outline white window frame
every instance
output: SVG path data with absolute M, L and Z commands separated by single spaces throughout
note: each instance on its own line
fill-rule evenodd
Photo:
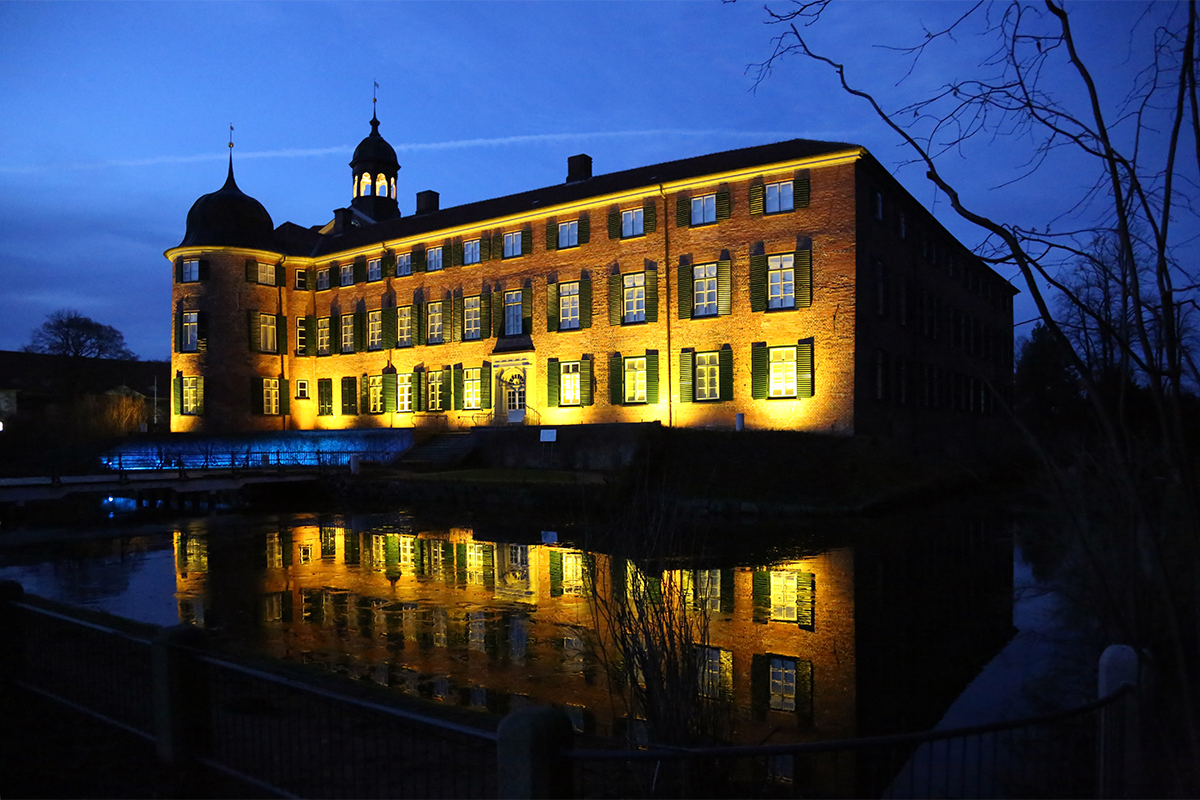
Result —
M 463 373 L 463 410 L 479 410 L 481 406 L 481 368 L 464 368 Z
M 794 254 L 787 253 L 768 256 L 768 267 L 767 271 L 768 285 L 768 309 L 795 309 L 795 287 Z
M 797 665 L 796 659 L 776 656 L 771 656 L 769 664 L 769 707 L 773 710 L 791 712 L 796 711 Z
M 558 223 L 558 249 L 566 249 L 578 246 L 578 220 Z
M 195 282 L 199 281 L 199 260 L 193 259 L 183 260 L 181 271 L 181 282 Z
M 717 263 L 698 264 L 693 266 L 693 306 L 692 311 L 693 317 L 708 317 L 717 315 Z
M 480 239 L 465 241 L 463 247 L 463 265 L 469 265 L 480 263 Z
M 354 318 L 353 314 L 345 314 L 340 317 L 340 331 L 341 353 L 351 353 L 355 351 L 354 332 Z
M 427 398 L 427 411 L 439 411 L 444 410 L 443 404 L 444 392 L 444 370 L 432 370 L 427 373 L 428 377 Z
M 440 344 L 444 342 L 443 312 L 443 301 L 431 301 L 427 307 L 427 331 L 426 344 Z
M 559 330 L 577 330 L 580 326 L 579 305 L 580 301 L 579 294 L 580 286 L 578 281 L 561 283 L 558 290 L 559 300 Z
M 309 399 L 309 381 L 305 379 L 299 379 L 295 381 L 295 395 L 296 399 Z
M 303 291 L 308 289 L 307 274 L 308 274 L 307 269 L 303 268 L 295 269 L 295 276 L 294 289 Z
M 274 286 L 276 282 L 276 273 L 275 264 L 264 262 L 257 262 L 257 283 L 261 285 Z
M 182 324 L 183 328 L 182 333 L 181 352 L 198 352 L 198 326 L 199 312 L 195 311 L 184 311 L 182 317 Z
M 798 586 L 798 574 L 794 571 L 770 571 L 771 619 L 789 622 L 796 622 L 798 618 L 797 598 Z
M 266 415 L 279 415 L 280 411 L 280 387 L 278 378 L 263 378 L 263 413 Z
M 316 288 L 318 291 L 330 289 L 330 269 L 328 268 L 317 269 L 316 280 Z
M 505 233 L 503 236 L 504 245 L 503 254 L 503 258 L 512 258 L 521 256 L 523 253 L 523 235 L 520 230 L 515 232 Z
M 522 334 L 522 309 L 523 293 L 521 289 L 505 291 L 503 300 L 504 322 L 504 333 L 508 336 Z
M 707 645 L 697 645 L 696 649 L 698 684 L 697 691 L 701 696 L 712 699 L 720 697 L 722 685 L 722 664 L 723 660 L 721 648 Z
M 339 285 L 344 287 L 347 286 L 352 286 L 354 283 L 354 271 L 352 262 L 346 264 L 342 264 L 339 269 Z
M 277 329 L 277 319 L 275 315 L 271 314 L 259 314 L 260 330 L 260 351 L 266 353 L 276 353 L 278 348 Z
M 481 339 L 481 296 L 472 296 L 464 298 L 463 338 L 465 341 Z
M 695 359 L 694 382 L 694 400 L 699 401 L 720 400 L 719 352 L 696 352 Z
M 367 281 L 377 281 L 382 279 L 382 263 L 380 258 L 377 258 L 368 260 L 367 265 Z
M 645 321 L 645 289 L 646 273 L 623 274 L 623 303 L 622 324 L 640 323 Z
M 330 327 L 331 321 L 329 317 L 322 317 L 317 319 L 317 355 L 328 355 L 331 353 L 330 338 Z
M 580 381 L 580 361 L 563 362 L 560 367 L 560 396 L 559 405 L 564 406 L 577 406 L 581 404 Z
M 796 398 L 796 346 L 790 346 L 769 348 L 768 357 L 769 387 L 768 397 L 773 398 Z
M 407 347 L 412 346 L 412 306 L 404 306 L 397 309 L 397 347 Z
M 764 209 L 766 214 L 774 214 L 794 211 L 793 181 L 789 180 L 775 183 L 767 184 L 765 188 Z
M 716 222 L 716 212 L 715 205 L 716 193 L 691 198 L 691 207 L 690 226 L 696 226 L 708 224 Z
M 623 387 L 624 402 L 628 404 L 647 402 L 647 380 L 646 357 L 642 356 L 624 358 L 623 370 L 624 374 Z
M 427 248 L 426 257 L 426 272 L 439 271 L 443 269 L 444 263 L 442 246 Z
M 384 412 L 383 393 L 383 375 L 368 375 L 368 413 L 377 414 Z
M 197 415 L 201 409 L 200 388 L 202 385 L 200 377 L 182 377 L 182 384 L 181 414 L 186 415 Z
M 382 349 L 382 310 L 368 311 L 367 322 L 368 350 L 378 350 Z
M 637 209 L 626 210 L 621 212 L 621 238 L 630 238 L 644 235 L 644 209 L 639 208 Z
M 411 264 L 411 253 L 397 254 L 396 267 L 396 277 L 412 275 Z
M 397 374 L 397 412 L 410 413 L 413 411 L 413 377 L 411 373 Z

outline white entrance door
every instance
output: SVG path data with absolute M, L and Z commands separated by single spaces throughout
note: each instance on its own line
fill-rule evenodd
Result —
M 523 375 L 517 374 L 510 377 L 504 384 L 505 404 L 507 415 L 507 421 L 511 424 L 523 424 L 526 404 L 525 399 L 525 383 Z

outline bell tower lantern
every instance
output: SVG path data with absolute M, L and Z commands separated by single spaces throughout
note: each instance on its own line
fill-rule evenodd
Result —
M 396 184 L 399 166 L 395 151 L 378 133 L 380 123 L 373 113 L 370 134 L 359 143 L 350 162 L 353 178 L 352 207 L 376 222 L 397 218 L 400 214 L 397 201 Z

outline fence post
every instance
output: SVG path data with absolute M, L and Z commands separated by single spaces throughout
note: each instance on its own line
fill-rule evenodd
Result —
M 195 626 L 182 624 L 162 629 L 152 644 L 153 698 L 158 757 L 163 761 L 174 766 L 186 766 L 206 751 L 209 738 L 210 697 L 207 670 L 189 649 L 204 647 L 208 638 L 204 630 Z
M 573 763 L 562 756 L 562 751 L 571 748 L 574 731 L 569 717 L 561 709 L 531 706 L 512 712 L 501 721 L 497 730 L 497 745 L 498 797 L 508 800 L 531 798 L 568 798 L 574 796 Z
M 1129 645 L 1110 645 L 1103 651 L 1098 664 L 1098 698 L 1106 698 L 1127 684 L 1133 689 L 1126 697 L 1101 709 L 1099 719 L 1097 766 L 1098 770 L 1097 796 L 1103 798 L 1142 797 L 1141 745 L 1138 720 L 1139 690 L 1139 666 L 1137 652 Z
M 23 586 L 15 580 L 0 581 L 0 639 L 6 643 L 0 654 L 0 691 L 9 692 L 12 683 L 23 677 L 24 639 L 19 616 L 19 610 L 13 607 L 15 603 L 20 602 L 24 596 Z

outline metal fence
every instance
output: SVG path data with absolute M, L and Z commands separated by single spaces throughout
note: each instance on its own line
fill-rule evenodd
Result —
M 133 452 L 120 452 L 103 456 L 100 461 L 104 467 L 118 472 L 136 470 L 263 469 L 274 469 L 290 467 L 347 467 L 355 456 L 362 462 L 389 463 L 403 450 L 384 449 L 345 451 L 245 449 L 241 450 L 215 451 L 205 450 L 197 451 L 156 449 Z

